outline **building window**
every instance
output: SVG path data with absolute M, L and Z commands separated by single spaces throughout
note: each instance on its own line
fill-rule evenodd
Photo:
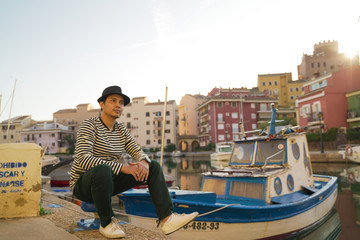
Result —
M 131 123 L 129 122 L 127 122 L 127 127 L 128 129 L 131 128 Z
M 151 144 L 151 141 L 150 140 L 146 140 L 146 144 L 149 145 Z
M 158 144 L 161 144 L 161 140 L 158 140 Z
M 14 139 L 14 135 L 11 135 L 11 139 Z
M 43 137 L 41 136 L 43 135 L 39 134 L 39 138 Z
M 54 137 L 55 137 L 55 133 L 52 133 L 51 136 Z M 34 140 L 34 135 L 32 135 L 32 140 Z
M 55 143 L 53 141 L 52 146 L 53 147 L 55 147 Z
M 150 112 L 146 112 L 146 117 L 150 117 Z
M 232 114 L 232 118 L 235 119 L 239 118 L 238 117 L 238 113 L 237 112 L 233 112 Z
M 220 113 L 218 115 L 218 122 L 223 122 L 223 115 L 224 114 Z
M 150 130 L 146 130 L 146 134 L 149 135 L 150 135 Z
M 234 133 L 238 133 L 239 131 L 239 125 L 236 123 L 232 123 L 232 132 Z
M 317 63 L 318 68 L 320 68 L 320 62 Z
M 311 67 L 314 68 L 314 63 L 311 63 Z
M 274 85 L 277 86 L 277 81 L 274 81 Z
M 150 125 L 150 121 L 146 121 L 146 125 Z
M 256 129 L 256 124 L 252 124 L 252 129 Z
M 290 98 L 292 101 L 294 98 L 294 96 L 291 95 Z
M 237 107 L 237 103 L 236 102 L 232 102 L 232 107 Z
M 223 105 L 222 102 L 218 102 L 217 105 L 220 109 Z
M 225 114 L 227 117 L 231 115 L 229 114 L 231 113 L 227 112 Z
M 6 139 L 7 138 L 6 135 L 3 135 L 3 139 Z
M 293 88 L 291 86 L 289 89 L 290 92 L 293 92 Z
M 170 116 L 170 112 L 168 111 L 166 111 L 166 116 Z
M 218 140 L 220 141 L 224 141 L 225 139 L 224 135 L 218 135 Z
M 171 142 L 171 140 L 169 139 L 167 139 L 167 144 L 170 144 Z
M 330 69 L 333 70 L 334 68 L 333 64 L 332 66 L 331 64 Z
M 251 108 L 254 109 L 255 107 L 255 103 L 251 103 Z
M 262 82 L 262 86 L 265 86 L 267 84 L 264 82 Z
M 297 87 L 295 89 L 297 93 L 299 90 L 299 88 Z
M 271 80 L 270 82 L 269 80 L 268 85 L 271 86 L 272 84 Z
M 165 133 L 170 133 L 170 129 L 165 129 Z
M 323 75 L 326 75 L 327 74 L 327 70 L 326 69 L 323 71 Z
M 224 128 L 224 124 L 220 123 L 222 124 L 218 124 L 218 128 L 219 130 L 223 130 Z
M 256 114 L 254 113 L 252 113 L 251 116 L 252 119 L 256 119 Z
M 278 89 L 275 89 L 274 94 L 277 95 L 278 95 Z
M 129 113 L 127 113 L 127 118 L 130 118 L 131 116 L 131 114 Z
M 159 110 L 157 113 L 156 111 L 156 116 L 161 116 L 161 112 Z
M 271 89 L 269 91 L 270 96 L 271 95 L 273 94 L 273 93 Z
M 323 67 L 326 67 L 326 62 L 323 62 Z

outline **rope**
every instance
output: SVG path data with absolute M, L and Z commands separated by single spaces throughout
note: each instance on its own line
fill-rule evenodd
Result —
M 207 215 L 221 210 L 226 208 L 230 206 L 239 205 L 241 204 L 235 203 L 231 204 L 229 204 L 217 209 L 201 214 L 196 217 L 201 217 Z

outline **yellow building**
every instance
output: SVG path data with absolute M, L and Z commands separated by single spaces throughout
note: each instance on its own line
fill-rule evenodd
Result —
M 278 73 L 274 74 L 258 74 L 258 87 L 260 92 L 268 91 L 270 97 L 278 98 L 279 102 L 279 108 L 295 108 L 295 101 L 297 97 L 303 95 L 303 85 L 305 82 L 305 80 L 300 80 L 292 81 L 292 73 Z
M 35 123 L 35 121 L 31 119 L 31 118 L 30 114 L 25 116 L 20 116 L 9 119 L 11 120 L 6 120 L 0 123 L 0 143 L 17 143 L 21 142 L 21 131 Z

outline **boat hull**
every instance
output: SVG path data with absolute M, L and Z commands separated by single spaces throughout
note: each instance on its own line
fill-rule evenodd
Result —
M 209 239 L 239 239 L 239 235 L 243 239 L 280 239 L 291 235 L 295 232 L 299 231 L 319 221 L 327 215 L 332 209 L 335 203 L 337 195 L 337 188 L 335 191 L 325 200 L 313 208 L 307 211 L 286 219 L 262 222 L 234 223 L 214 222 L 215 225 L 211 225 L 213 222 L 194 221 L 185 228 L 183 228 L 172 234 L 168 235 L 169 239 L 185 240 L 190 239 L 208 240 Z M 130 215 L 129 219 L 132 224 L 156 232 L 161 232 L 161 227 L 157 228 L 156 219 L 153 218 Z
M 169 239 L 239 239 L 239 235 L 243 239 L 280 239 L 291 235 L 319 222 L 329 214 L 333 208 L 337 197 L 337 189 L 336 178 L 331 178 L 327 184 L 320 190 L 312 195 L 309 199 L 289 204 L 283 204 L 267 206 L 233 206 L 207 216 L 198 217 L 197 219 L 178 231 L 168 236 Z M 150 216 L 150 212 L 143 214 L 139 214 L 127 210 L 127 214 L 134 214 L 129 216 L 131 223 L 135 225 L 152 231 L 161 232 L 161 228 L 157 228 L 156 217 Z M 177 198 L 173 199 L 175 212 L 186 212 L 198 211 L 202 214 L 211 210 L 205 203 L 198 206 L 187 204 L 191 201 L 182 201 Z M 139 202 L 139 212 L 145 213 L 140 209 L 146 202 Z M 199 202 L 205 197 L 199 195 Z

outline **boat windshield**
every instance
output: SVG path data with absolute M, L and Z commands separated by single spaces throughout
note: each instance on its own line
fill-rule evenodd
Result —
M 224 147 L 219 147 L 218 150 L 220 152 L 231 152 L 232 148 L 231 150 L 231 146 L 222 146 Z
M 257 149 L 256 158 L 255 164 L 259 165 L 263 165 L 265 162 L 268 157 L 267 164 L 280 164 L 285 163 L 286 159 L 285 148 L 286 144 L 285 140 L 272 140 L 270 141 L 258 141 L 258 145 Z
M 255 142 L 241 142 L 239 143 L 235 143 L 231 157 L 230 162 L 234 164 L 250 164 L 252 159 L 254 147 Z

